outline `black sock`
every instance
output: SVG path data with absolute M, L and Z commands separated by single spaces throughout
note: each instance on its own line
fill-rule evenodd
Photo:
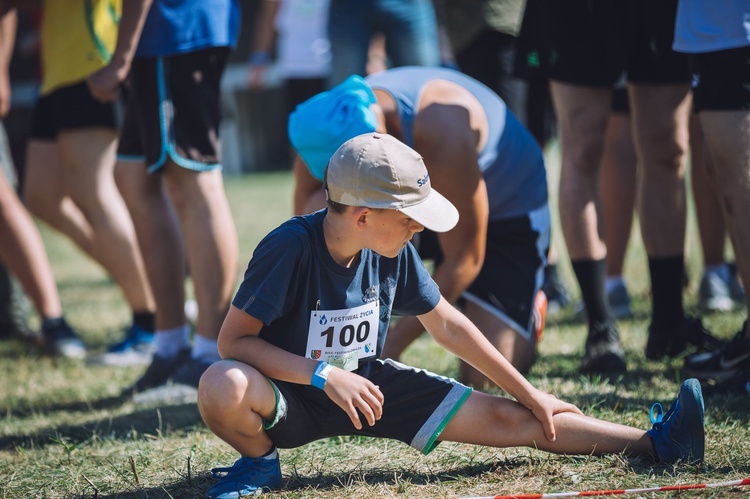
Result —
M 132 315 L 133 319 L 133 323 L 142 329 L 153 334 L 155 330 L 155 314 L 151 312 L 136 312 L 134 311 Z
M 589 325 L 600 327 L 615 323 L 607 301 L 605 289 L 605 259 L 600 260 L 581 260 L 572 262 L 572 266 L 580 287 L 585 307 Z
M 666 330 L 680 327 L 684 318 L 683 300 L 682 296 L 685 271 L 684 266 L 684 255 L 665 257 L 649 257 L 648 260 L 651 283 L 652 307 L 652 325 L 657 330 Z

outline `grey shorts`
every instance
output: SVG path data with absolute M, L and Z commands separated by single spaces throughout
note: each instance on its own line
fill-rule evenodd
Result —
M 302 385 L 276 380 L 270 380 L 277 397 L 275 418 L 264 425 L 268 435 L 278 448 L 294 448 L 319 439 L 336 436 L 357 435 L 399 440 L 426 454 L 439 444 L 438 438 L 448 423 L 471 394 L 472 389 L 452 379 L 390 360 L 379 359 L 363 364 L 356 372 L 379 386 L 384 396 L 383 416 L 371 428 L 360 414 L 364 427 L 358 431 L 353 425 L 347 414 L 328 397 L 323 391 L 308 385 Z

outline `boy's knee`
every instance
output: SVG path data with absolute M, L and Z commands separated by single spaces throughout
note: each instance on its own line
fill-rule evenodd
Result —
M 249 383 L 248 377 L 239 366 L 239 362 L 224 360 L 215 363 L 208 367 L 201 377 L 198 388 L 198 401 L 202 411 L 220 411 L 240 403 L 244 394 L 247 390 Z

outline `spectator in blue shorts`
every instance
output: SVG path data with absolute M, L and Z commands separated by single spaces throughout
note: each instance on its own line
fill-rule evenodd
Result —
M 130 391 L 142 392 L 162 385 L 167 392 L 183 387 L 194 396 L 200 374 L 213 362 L 219 359 L 216 340 L 235 285 L 238 254 L 236 229 L 224 190 L 219 153 L 220 82 L 230 49 L 236 44 L 239 27 L 239 6 L 237 0 L 201 1 L 134 0 L 124 2 L 117 45 L 111 63 L 87 78 L 93 96 L 104 101 L 115 98 L 119 86 L 127 76 L 129 86 L 127 110 L 118 150 L 118 182 L 133 218 L 156 303 L 155 353 L 152 362 Z M 192 348 L 184 311 L 185 253 L 190 267 L 198 309 L 198 320 Z M 168 395 L 151 392 L 158 401 Z

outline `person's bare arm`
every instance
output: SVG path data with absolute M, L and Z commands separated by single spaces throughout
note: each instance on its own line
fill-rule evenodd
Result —
M 125 80 L 130 70 L 131 65 L 152 0 L 127 0 L 122 3 L 122 14 L 119 22 L 117 43 L 112 58 L 106 66 L 88 76 L 86 81 L 92 96 L 99 101 L 105 102 L 114 101 L 117 97 L 120 84 Z
M 462 106 L 442 104 L 434 104 L 419 112 L 415 129 L 415 148 L 423 157 L 429 173 L 432 186 L 455 205 L 459 213 L 459 220 L 455 228 L 446 233 L 437 234 L 444 259 L 433 271 L 433 277 L 443 294 L 450 303 L 454 303 L 476 278 L 484 262 L 488 214 L 488 203 L 485 185 L 477 160 L 477 137 L 471 126 L 468 111 Z M 418 320 L 411 317 L 403 317 L 390 329 L 383 353 L 384 357 L 398 358 L 403 351 L 424 330 Z
M 295 383 L 309 385 L 318 362 L 286 351 L 258 337 L 263 325 L 260 320 L 231 305 L 220 332 L 218 340 L 219 354 L 225 359 L 230 358 L 250 365 L 269 378 Z M 383 396 L 378 387 L 368 380 L 356 374 L 334 367 L 329 374 L 324 390 L 331 400 L 346 412 L 357 429 L 361 429 L 362 425 L 357 410 L 362 413 L 371 427 L 382 415 Z
M 548 439 L 552 442 L 556 438 L 552 415 L 564 412 L 582 413 L 576 406 L 559 400 L 555 397 L 533 387 L 489 342 L 470 320 L 452 306 L 443 298 L 433 310 L 419 317 L 419 319 L 429 333 L 439 344 L 476 368 L 532 412 L 541 423 Z
M 2 7 L 3 12 L 0 12 L 0 53 L 0 118 L 4 118 L 8 113 L 10 109 L 11 99 L 11 89 L 9 73 L 10 62 L 12 57 L 15 40 L 17 25 L 17 11 L 13 8 Z
M 303 160 L 297 155 L 295 158 L 293 166 L 294 176 L 294 197 L 293 201 L 294 207 L 294 215 L 301 215 L 313 212 L 326 207 L 325 193 L 322 187 L 322 182 L 313 177 Z
M 279 8 L 282 0 L 262 0 L 260 4 L 256 21 L 253 28 L 254 34 L 250 53 L 249 66 L 249 83 L 251 88 L 260 88 L 264 85 L 265 71 L 270 61 L 270 54 L 272 50 L 276 34 L 275 27 L 275 23 Z

